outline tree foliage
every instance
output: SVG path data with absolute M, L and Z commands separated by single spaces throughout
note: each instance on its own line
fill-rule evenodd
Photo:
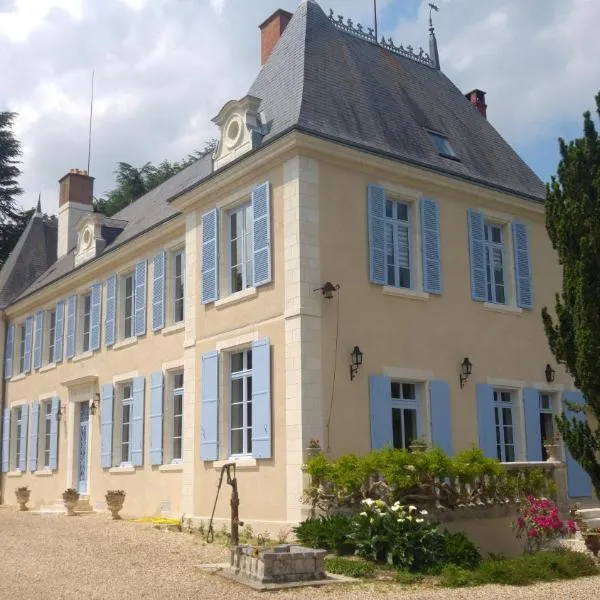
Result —
M 165 159 L 156 166 L 150 162 L 138 168 L 126 162 L 119 162 L 115 171 L 117 186 L 104 197 L 94 201 L 95 210 L 111 217 L 127 206 L 193 163 L 208 153 L 213 151 L 216 146 L 216 140 L 210 139 L 205 144 L 203 150 L 197 150 L 180 161 L 171 162 Z
M 579 421 L 574 418 L 568 419 L 564 411 L 557 421 L 559 430 L 572 456 L 590 476 L 597 495 L 600 499 L 600 427 L 598 423 L 600 419 L 600 141 L 590 112 L 585 112 L 583 136 L 568 143 L 559 139 L 561 157 L 557 171 L 547 188 L 546 211 L 546 227 L 562 268 L 562 292 L 556 295 L 555 317 L 551 316 L 546 306 L 542 311 L 543 322 L 551 350 L 558 362 L 566 367 L 576 386 L 584 395 L 587 409 L 595 418 L 596 423 L 591 426 L 588 420 Z M 600 92 L 596 97 L 597 111 L 600 115 Z
M 16 114 L 11 112 L 0 112 L 0 269 L 13 249 L 31 217 L 32 211 L 20 211 L 16 206 L 16 197 L 20 195 L 22 191 L 18 184 L 18 178 L 21 173 L 19 166 L 21 153 L 20 143 L 15 136 L 12 129 Z

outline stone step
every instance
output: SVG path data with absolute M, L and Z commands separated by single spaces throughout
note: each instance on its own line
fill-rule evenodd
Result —
M 585 520 L 591 519 L 595 519 L 600 518 L 600 507 L 596 508 L 589 508 L 579 509 L 578 514 L 582 516 Z
M 589 519 L 585 519 L 585 521 L 590 528 L 592 529 L 599 528 L 600 526 L 600 518 L 593 518 Z

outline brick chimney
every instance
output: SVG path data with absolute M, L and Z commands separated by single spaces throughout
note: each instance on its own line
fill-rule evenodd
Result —
M 58 229 L 57 258 L 65 255 L 77 244 L 77 225 L 82 217 L 93 212 L 93 186 L 94 178 L 89 176 L 87 172 L 77 169 L 72 169 L 59 180 L 60 187 L 59 196 Z
M 261 65 L 264 65 L 267 61 L 280 38 L 291 19 L 293 14 L 282 9 L 278 9 L 259 26 L 261 33 Z
M 482 91 L 478 89 L 475 89 L 470 92 L 464 95 L 477 109 L 483 117 L 487 119 L 487 105 L 485 99 L 486 92 Z

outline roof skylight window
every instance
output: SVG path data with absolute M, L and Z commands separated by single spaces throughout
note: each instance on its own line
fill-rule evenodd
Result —
M 446 137 L 441 134 L 429 131 L 429 134 L 434 142 L 434 143 L 439 154 L 444 157 L 450 158 L 457 159 L 457 156 L 449 141 L 447 137 Z

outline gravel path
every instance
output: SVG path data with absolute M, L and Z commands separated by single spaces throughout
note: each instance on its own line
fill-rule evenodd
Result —
M 0 511 L 0 598 L 9 600 L 102 599 L 177 599 L 228 600 L 233 597 L 251 600 L 274 598 L 278 600 L 313 600 L 316 596 L 362 600 L 400 598 L 415 600 L 494 600 L 511 596 L 520 600 L 532 600 L 562 598 L 588 600 L 600 597 L 600 577 L 587 578 L 569 582 L 538 585 L 526 588 L 511 588 L 496 586 L 454 590 L 412 588 L 386 583 L 335 585 L 319 588 L 305 588 L 287 592 L 258 593 L 225 580 L 201 569 L 199 565 L 226 561 L 228 553 L 223 547 L 205 545 L 194 535 L 158 530 L 146 524 L 110 520 L 106 515 L 88 515 L 72 518 L 61 516 L 37 516 L 2 507 Z

